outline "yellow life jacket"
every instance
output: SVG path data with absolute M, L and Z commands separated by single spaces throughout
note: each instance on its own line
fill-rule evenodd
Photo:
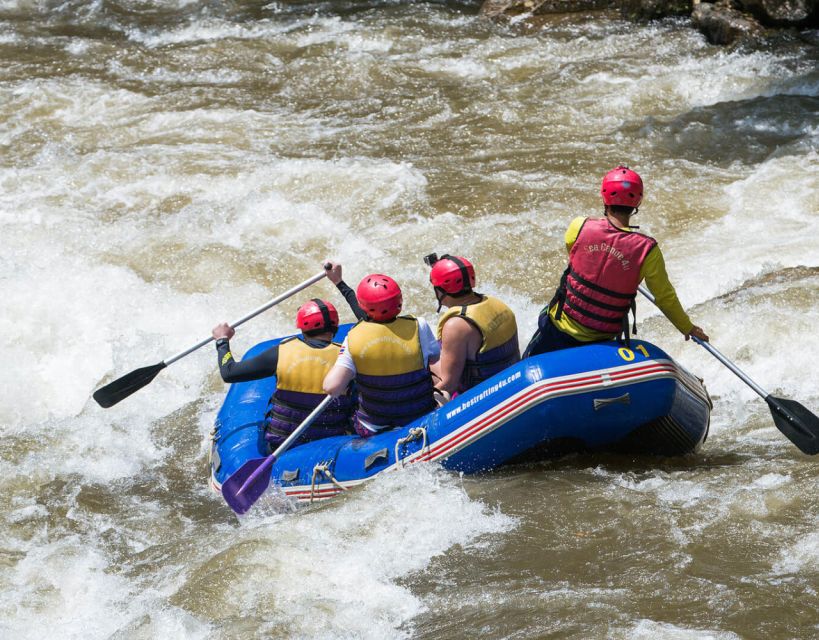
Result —
M 296 338 L 291 338 L 279 343 L 278 360 L 276 371 L 278 390 L 317 394 L 324 394 L 322 385 L 324 378 L 335 363 L 342 345 L 334 342 L 329 343 L 325 348 L 315 348 Z
M 404 316 L 387 323 L 361 321 L 347 335 L 347 347 L 356 369 L 355 378 L 359 401 L 356 415 L 358 420 L 366 425 L 384 427 L 402 426 L 429 412 L 435 408 L 432 379 L 424 361 L 418 321 L 410 316 Z
M 424 365 L 417 320 L 410 316 L 401 316 L 388 323 L 379 323 L 367 321 L 360 322 L 348 332 L 347 343 L 350 355 L 355 365 L 357 373 L 370 376 L 389 376 L 403 374 L 423 369 Z
M 277 387 L 270 400 L 266 420 L 265 438 L 273 450 L 282 443 L 326 397 L 322 387 L 324 378 L 336 361 L 341 345 L 331 342 L 323 347 L 314 347 L 307 344 L 301 339 L 293 337 L 279 343 L 276 371 Z M 349 433 L 352 425 L 351 420 L 354 409 L 352 398 L 346 393 L 331 402 L 300 438 L 300 442 Z
M 482 342 L 474 358 L 466 360 L 458 391 L 464 391 L 520 360 L 520 356 L 515 315 L 507 305 L 492 296 L 482 295 L 482 300 L 474 304 L 451 307 L 440 318 L 437 329 L 437 338 L 441 340 L 444 324 L 453 317 L 461 317 L 480 331 Z
M 482 343 L 478 353 L 483 353 L 505 344 L 512 338 L 517 336 L 517 328 L 515 315 L 507 305 L 492 296 L 483 295 L 481 302 L 463 306 L 455 306 L 450 308 L 441 316 L 437 328 L 437 338 L 441 340 L 444 325 L 451 317 L 461 317 L 477 328 L 482 338 Z

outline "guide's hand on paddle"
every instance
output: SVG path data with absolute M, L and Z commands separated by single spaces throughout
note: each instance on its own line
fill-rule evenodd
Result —
M 707 334 L 703 330 L 700 326 L 694 325 L 689 333 L 685 337 L 686 341 L 693 337 L 705 342 L 709 342 L 709 338 Z
M 686 336 L 686 340 L 692 338 L 718 360 L 729 369 L 766 401 L 771 411 L 775 426 L 793 443 L 804 453 L 811 455 L 819 454 L 819 417 L 797 402 L 789 399 L 776 397 L 770 394 L 752 380 L 714 346 L 710 344 L 709 338 L 700 327 L 694 325 L 691 330 Z M 654 296 L 643 287 L 639 285 L 638 290 L 650 301 L 656 304 Z
M 235 330 L 229 325 L 225 321 L 216 326 L 212 331 L 212 335 L 215 340 L 220 340 L 218 339 L 224 338 L 231 339 L 235 334 Z
M 327 277 L 333 284 L 337 285 L 341 282 L 342 278 L 342 265 L 339 263 L 332 262 L 328 262 L 323 266 L 327 271 Z

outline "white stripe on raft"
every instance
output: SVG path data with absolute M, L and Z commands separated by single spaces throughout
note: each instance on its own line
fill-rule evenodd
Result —
M 375 477 L 382 473 L 399 470 L 408 463 L 437 461 L 453 455 L 472 443 L 490 433 L 521 413 L 551 398 L 589 392 L 598 389 L 609 389 L 639 381 L 646 381 L 662 378 L 675 378 L 704 402 L 708 402 L 707 395 L 688 372 L 680 369 L 673 361 L 662 359 L 590 372 L 542 380 L 530 386 L 436 441 L 433 445 L 418 451 L 369 477 L 339 482 L 346 490 Z M 299 500 L 322 500 L 335 496 L 343 490 L 330 484 L 312 489 L 309 485 L 283 487 L 284 494 Z M 211 474 L 211 488 L 221 493 L 221 485 Z

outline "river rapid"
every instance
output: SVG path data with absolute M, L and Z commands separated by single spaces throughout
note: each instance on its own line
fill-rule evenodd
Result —
M 240 522 L 208 486 L 208 435 L 225 392 L 210 345 L 170 366 L 149 386 L 107 411 L 89 399 L 94 389 L 136 368 L 160 361 L 206 337 L 218 321 L 235 319 L 314 274 L 327 257 L 341 261 L 349 284 L 373 270 L 391 273 L 404 286 L 406 310 L 435 322 L 435 304 L 421 256 L 434 251 L 464 254 L 477 263 L 479 290 L 504 298 L 516 311 L 524 346 L 565 265 L 564 229 L 573 216 L 599 214 L 599 178 L 620 162 L 641 172 L 647 192 L 637 223 L 660 241 L 679 298 L 716 345 L 767 390 L 819 410 L 819 240 L 819 54 L 817 33 L 785 34 L 764 49 L 742 51 L 709 46 L 684 20 L 636 26 L 604 14 L 551 17 L 536 28 L 484 21 L 473 4 L 374 2 L 198 2 L 194 0 L 0 0 L 0 330 L 6 355 L 0 374 L 0 638 L 336 638 L 807 639 L 819 637 L 819 466 L 779 434 L 763 401 L 703 349 L 685 340 L 647 303 L 640 304 L 640 333 L 704 379 L 715 401 L 709 438 L 699 453 L 675 459 L 582 454 L 469 478 L 430 466 L 378 479 L 329 502 L 298 509 L 273 495 Z M 242 327 L 232 343 L 238 355 L 262 339 L 292 332 L 292 318 L 302 297 L 328 296 L 353 318 L 326 280 Z

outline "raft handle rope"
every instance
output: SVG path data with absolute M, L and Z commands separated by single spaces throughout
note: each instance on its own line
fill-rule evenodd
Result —
M 424 449 L 428 449 L 428 441 L 426 427 L 417 427 L 409 430 L 408 435 L 397 440 L 395 446 L 395 457 L 396 463 L 400 462 L 402 469 L 405 464 L 405 458 L 401 457 L 399 459 L 399 448 L 406 444 L 415 440 L 422 439 L 422 444 L 419 451 L 423 451 Z
M 311 483 L 311 487 L 309 503 L 312 504 L 314 500 L 317 479 L 321 473 L 335 486 L 341 491 L 346 491 L 347 489 L 337 481 L 337 480 L 333 475 L 330 469 L 331 462 L 325 462 L 327 461 L 314 465 Z

